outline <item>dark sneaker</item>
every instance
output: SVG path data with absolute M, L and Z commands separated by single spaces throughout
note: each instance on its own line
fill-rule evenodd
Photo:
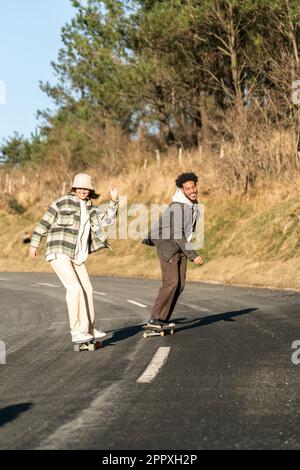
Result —
M 175 326 L 175 322 L 168 320 L 162 321 L 161 319 L 161 321 L 163 325 L 163 327 L 170 328 L 174 328 Z
M 161 320 L 157 319 L 151 319 L 147 322 L 146 326 L 150 328 L 153 328 L 161 330 L 163 328 L 164 324 Z

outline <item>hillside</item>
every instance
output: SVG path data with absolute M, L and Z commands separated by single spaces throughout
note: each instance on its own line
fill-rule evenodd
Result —
M 189 262 L 188 279 L 195 281 L 209 281 L 235 284 L 300 289 L 300 225 L 298 215 L 300 215 L 300 203 L 297 190 L 299 179 L 274 183 L 268 182 L 267 188 L 262 185 L 250 194 L 242 195 L 238 192 L 226 193 L 213 184 L 208 172 L 199 178 L 200 201 L 205 209 L 205 238 L 204 247 L 201 252 L 206 263 L 200 268 Z M 29 186 L 26 181 L 33 176 L 27 175 L 24 183 L 24 175 L 16 172 L 11 194 L 2 195 L 0 214 L 0 240 L 1 246 L 0 271 L 52 271 L 45 261 L 42 248 L 36 263 L 27 256 L 28 245 L 23 243 L 24 236 L 31 234 L 35 225 L 52 199 L 60 196 L 62 184 L 64 189 L 68 188 L 68 182 L 63 183 L 47 173 L 35 178 Z M 90 256 L 87 265 L 92 275 L 136 276 L 154 278 L 159 278 L 160 272 L 155 249 L 141 244 L 141 240 L 118 240 L 111 240 L 112 250 L 105 250 Z M 151 203 L 168 203 L 174 190 L 174 179 L 182 168 L 171 168 L 169 164 L 162 165 L 158 168 L 155 164 L 146 169 L 140 168 L 115 178 L 122 196 L 127 196 L 129 208 L 132 204 L 143 203 L 149 208 Z M 95 175 L 96 185 L 103 194 L 101 202 L 105 200 L 111 178 L 90 170 Z M 201 176 L 201 169 L 196 163 L 193 167 Z M 132 216 L 127 219 L 129 224 L 135 218 Z

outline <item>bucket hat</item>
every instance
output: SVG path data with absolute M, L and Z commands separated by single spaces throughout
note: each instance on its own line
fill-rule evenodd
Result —
M 84 173 L 80 173 L 75 175 L 74 180 L 72 186 L 72 188 L 80 188 L 87 189 L 93 191 L 95 191 L 93 182 L 93 178 L 89 175 Z

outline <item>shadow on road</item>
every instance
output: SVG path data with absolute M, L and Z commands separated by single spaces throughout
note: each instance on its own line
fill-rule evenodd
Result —
M 233 322 L 235 317 L 242 315 L 247 314 L 259 309 L 255 308 L 247 308 L 240 310 L 236 311 L 232 311 L 203 317 L 189 319 L 181 318 L 174 318 L 176 325 L 176 331 L 181 331 L 202 326 L 211 324 L 220 321 L 229 321 Z M 185 325 L 187 326 L 180 326 Z
M 215 315 L 207 315 L 206 317 L 190 318 L 174 318 L 176 325 L 176 331 L 188 330 L 192 328 L 197 328 L 205 325 L 209 325 L 218 321 L 235 321 L 234 318 L 241 315 L 245 315 L 259 309 L 255 308 L 245 308 L 242 310 L 232 311 L 223 313 L 219 313 Z M 123 341 L 126 339 L 136 335 L 142 331 L 143 324 L 139 325 L 135 325 L 108 331 L 108 333 L 112 333 L 111 337 L 103 341 L 103 346 L 112 346 L 119 341 Z
M 174 318 L 174 320 L 176 323 L 176 331 L 181 331 L 202 326 L 211 324 L 220 321 L 229 321 L 233 322 L 235 317 L 246 314 L 248 314 L 253 311 L 258 310 L 257 308 L 248 308 L 240 310 L 236 311 L 232 311 L 203 317 L 188 319 L 186 317 Z M 107 331 L 112 333 L 111 337 L 103 341 L 103 346 L 109 346 L 113 345 L 130 337 L 134 336 L 142 331 L 143 324 L 131 326 L 113 330 Z
M 32 403 L 21 403 L 19 404 L 13 405 L 0 409 L 0 427 L 11 421 L 12 421 L 20 414 L 32 408 Z
M 111 337 L 106 340 L 103 341 L 103 346 L 108 346 L 113 345 L 119 341 L 122 341 L 137 334 L 142 331 L 142 326 L 143 324 L 139 325 L 136 325 L 108 331 L 113 333 Z

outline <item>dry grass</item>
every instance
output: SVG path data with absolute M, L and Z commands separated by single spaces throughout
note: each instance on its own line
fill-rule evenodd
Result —
M 188 279 L 250 285 L 300 289 L 299 263 L 300 253 L 300 225 L 298 217 L 300 213 L 300 203 L 297 189 L 300 179 L 287 170 L 278 181 L 274 177 L 258 179 L 254 189 L 243 195 L 239 186 L 229 185 L 226 175 L 229 159 L 223 166 L 223 160 L 230 149 L 225 147 L 224 154 L 195 151 L 191 153 L 184 152 L 182 162 L 175 151 L 168 156 L 162 156 L 159 164 L 153 156 L 147 158 L 136 149 L 136 153 L 120 173 L 113 178 L 110 173 L 104 173 L 100 167 L 81 169 L 94 176 L 96 187 L 102 195 L 99 203 L 108 199 L 108 188 L 112 182 L 119 186 L 121 195 L 127 196 L 129 204 L 138 203 L 168 203 L 174 190 L 174 180 L 179 172 L 192 170 L 199 174 L 200 202 L 205 205 L 205 244 L 202 252 L 206 263 L 201 269 L 189 264 Z M 0 240 L 1 246 L 0 271 L 50 271 L 48 264 L 43 260 L 43 249 L 36 263 L 27 256 L 28 246 L 22 243 L 22 236 L 27 232 L 31 233 L 35 225 L 51 201 L 69 189 L 74 174 L 55 166 L 22 172 L 17 169 L 11 171 L 11 193 L 4 193 L 7 169 L 0 169 L 0 186 L 2 190 L 0 201 Z M 112 240 L 113 251 L 104 250 L 90 257 L 87 264 L 90 273 L 95 275 L 132 276 L 160 278 L 159 266 L 154 249 L 141 244 L 139 240 Z M 281 146 L 280 151 L 285 160 L 290 150 L 290 139 L 284 151 L 282 136 L 278 136 L 270 146 L 262 142 L 269 155 Z M 20 216 L 9 207 L 11 197 L 26 208 L 26 212 Z

